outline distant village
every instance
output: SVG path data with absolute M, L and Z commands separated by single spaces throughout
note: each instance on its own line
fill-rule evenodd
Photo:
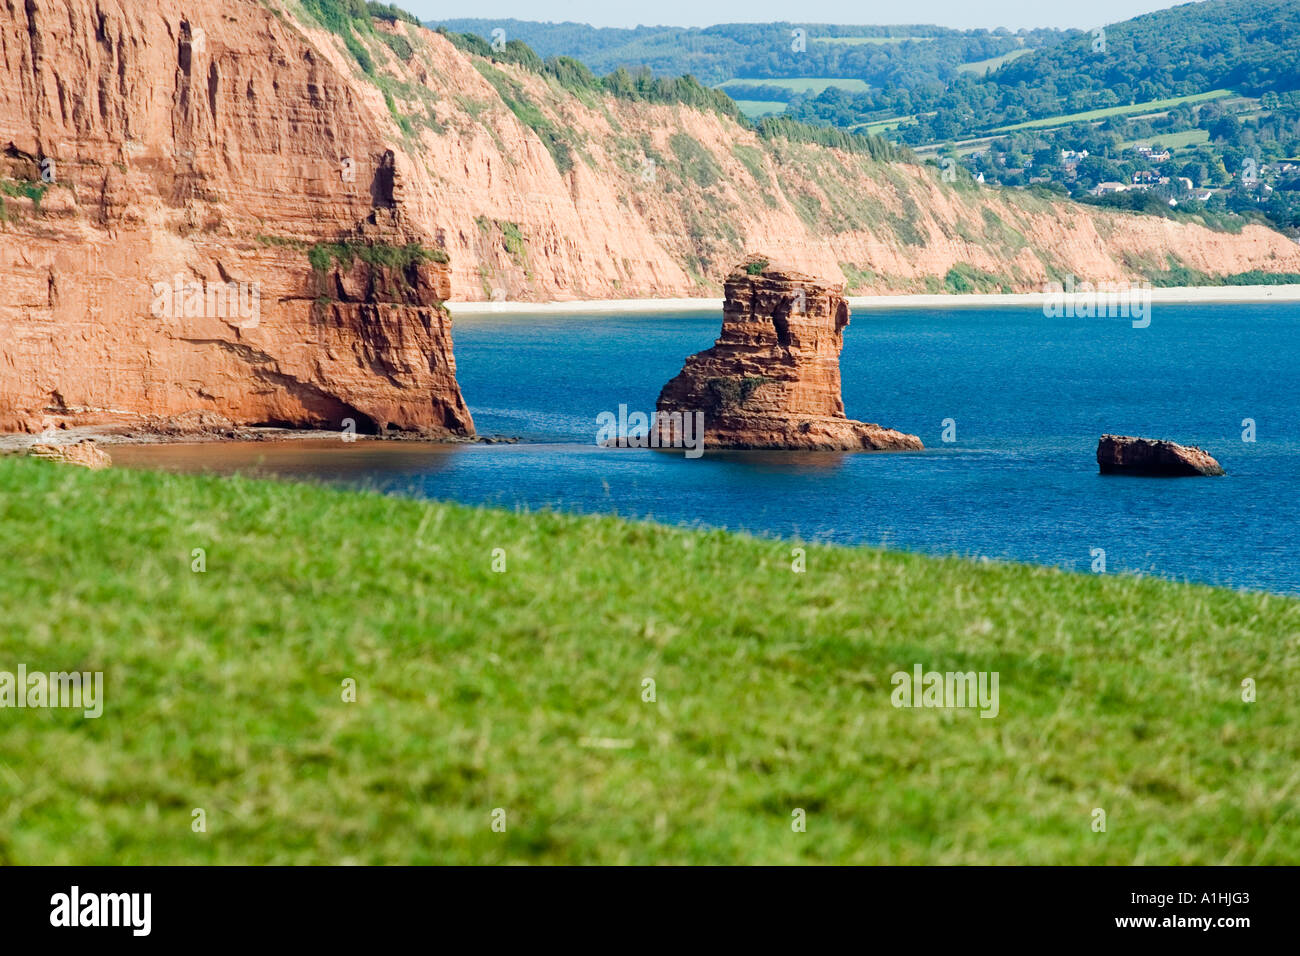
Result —
M 1236 143 L 1189 143 L 1173 150 L 1158 139 L 1123 143 L 1116 134 L 1075 128 L 989 139 L 958 159 L 977 183 L 1025 188 L 1040 188 L 1082 201 L 1152 210 L 1163 208 L 1173 211 L 1257 213 L 1272 217 L 1280 227 L 1291 229 L 1295 207 L 1300 198 L 1300 158 L 1285 155 L 1259 159 Z
M 1129 151 L 1132 157 L 1147 165 L 1131 173 L 1128 181 L 1106 181 L 1098 183 L 1087 191 L 1089 195 L 1098 197 L 1133 191 L 1149 191 L 1175 207 L 1181 200 L 1191 199 L 1203 203 L 1211 201 L 1216 193 L 1221 193 L 1223 189 L 1196 184 L 1189 176 L 1169 176 L 1159 167 L 1170 162 L 1171 154 L 1168 149 L 1147 144 L 1137 144 Z M 1276 164 L 1257 165 L 1248 162 L 1232 184 L 1239 189 L 1258 191 L 1263 196 L 1275 191 L 1270 179 L 1293 174 L 1300 170 L 1300 163 L 1281 162 Z M 1061 150 L 1061 164 L 1066 183 L 1077 181 L 1079 163 L 1089 155 L 1087 151 Z M 1037 181 L 1048 181 L 1046 177 Z

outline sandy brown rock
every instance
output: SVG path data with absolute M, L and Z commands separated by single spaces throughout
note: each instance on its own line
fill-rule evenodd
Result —
M 840 286 L 832 286 L 762 256 L 750 256 L 726 278 L 722 333 L 712 348 L 687 358 L 683 371 L 663 388 L 657 403 L 661 446 L 673 445 L 673 426 L 664 419 L 666 415 L 703 413 L 706 447 L 848 450 L 899 450 L 923 448 L 920 438 L 877 425 L 847 419 L 842 401 L 839 357 L 850 312 Z
M 1196 476 L 1219 476 L 1225 473 L 1217 461 L 1200 447 L 1180 445 L 1170 441 L 1107 434 L 1100 438 L 1097 450 L 1097 459 L 1101 474 L 1124 474 L 1163 477 Z
M 27 456 L 83 466 L 95 471 L 111 467 L 111 456 L 94 442 L 89 440 L 68 444 L 35 444 L 27 450 Z

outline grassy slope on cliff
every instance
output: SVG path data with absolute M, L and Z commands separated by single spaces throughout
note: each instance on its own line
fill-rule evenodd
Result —
M 447 229 L 458 297 L 544 298 L 717 294 L 722 277 L 742 256 L 759 248 L 801 261 L 805 268 L 832 276 L 841 271 L 853 292 L 950 292 L 952 270 L 981 276 L 980 291 L 1033 291 L 1069 273 L 1093 281 L 1152 278 L 1175 266 L 1214 276 L 1254 271 L 1295 272 L 1300 250 L 1260 227 L 1247 238 L 1204 229 L 1196 220 L 1168 224 L 1157 217 L 1102 210 L 1024 191 L 978 187 L 958 169 L 953 183 L 932 167 L 889 161 L 883 139 L 863 137 L 834 148 L 808 140 L 844 134 L 772 121 L 755 130 L 737 116 L 731 102 L 687 79 L 654 81 L 623 73 L 599 79 L 573 60 L 544 61 L 517 40 L 494 52 L 483 40 L 441 35 L 412 26 L 369 21 L 347 35 L 366 50 L 357 72 L 381 89 L 403 148 L 439 192 L 438 225 Z M 511 252 L 506 229 L 520 235 L 522 253 Z
M 481 510 L 291 484 L 116 471 L 93 473 L 30 460 L 0 459 L 0 596 L 6 628 L 1 670 L 104 670 L 107 700 L 97 721 L 66 710 L 0 710 L 0 862 L 21 863 L 333 862 L 703 862 L 1300 863 L 1294 801 L 1300 781 L 1299 604 L 1288 599 L 1161 582 L 837 547 L 808 547 L 806 573 L 792 574 L 790 543 L 597 518 Z M 1000 715 L 986 720 L 973 711 L 894 709 L 889 675 L 919 663 L 928 669 L 1000 672 Z M 1242 703 L 1242 678 L 1258 681 L 1259 702 Z M 1108 812 L 1107 832 L 1091 831 L 1094 807 Z M 807 833 L 791 832 L 794 809 L 807 810 Z M 191 571 L 193 548 L 206 549 L 206 572 Z M 193 809 L 206 811 L 206 833 L 191 832 Z M 491 831 L 493 809 L 506 810 L 506 833 Z M 505 549 L 507 571 L 492 572 L 493 548 Z M 344 679 L 356 679 L 357 702 L 342 702 Z M 644 679 L 656 681 L 657 703 L 642 702 Z

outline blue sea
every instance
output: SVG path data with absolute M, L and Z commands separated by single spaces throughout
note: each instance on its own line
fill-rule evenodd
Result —
M 311 477 L 469 503 L 610 513 L 677 524 L 727 527 L 766 535 L 1043 563 L 1089 572 L 1104 551 L 1105 569 L 1296 594 L 1300 587 L 1300 305 L 1164 305 L 1155 303 L 1148 328 L 1134 328 L 1127 318 L 1048 318 L 1035 308 L 859 311 L 846 331 L 841 366 L 847 415 L 920 435 L 928 450 L 915 453 L 706 452 L 698 459 L 676 452 L 596 447 L 598 414 L 652 410 L 659 391 L 688 355 L 712 345 L 722 321 L 719 313 L 566 316 L 498 314 L 457 318 L 454 332 L 458 377 L 480 434 L 517 437 L 518 444 L 444 445 L 326 441 L 114 448 L 122 464 Z M 1228 471 L 1225 478 L 1153 479 L 1098 475 L 1096 441 L 1106 432 L 1169 439 L 1206 448 Z

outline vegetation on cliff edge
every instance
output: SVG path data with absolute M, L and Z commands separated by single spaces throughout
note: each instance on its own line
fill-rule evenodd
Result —
M 912 161 L 911 151 L 893 145 L 883 137 L 812 125 L 783 118 L 764 119 L 754 126 L 744 115 L 731 97 L 720 91 L 702 85 L 693 76 L 657 77 L 648 69 L 631 72 L 621 67 L 603 77 L 597 77 L 582 63 L 570 57 L 553 57 L 543 60 L 522 40 L 508 40 L 496 48 L 481 36 L 471 33 L 454 33 L 439 27 L 439 31 L 461 50 L 482 59 L 514 65 L 552 79 L 571 92 L 585 92 L 609 95 L 619 99 L 683 106 L 718 113 L 744 127 L 753 127 L 760 136 L 767 139 L 779 138 L 828 146 L 868 155 L 875 159 L 893 161 Z
M 358 259 L 370 265 L 401 271 L 416 263 L 427 262 L 447 263 L 450 259 L 444 250 L 424 246 L 416 241 L 402 245 L 345 239 L 335 242 L 318 242 L 307 249 L 307 256 L 314 271 L 325 272 L 336 263 L 347 269 Z
M 418 18 L 394 5 L 366 0 L 301 0 L 303 8 L 320 24 L 341 38 L 349 52 L 367 75 L 375 76 L 375 65 L 373 59 L 361 37 L 374 37 L 385 43 L 402 61 L 409 60 L 413 52 L 411 45 L 404 37 L 375 30 L 372 21 L 378 19 L 392 23 L 403 22 L 419 26 Z

